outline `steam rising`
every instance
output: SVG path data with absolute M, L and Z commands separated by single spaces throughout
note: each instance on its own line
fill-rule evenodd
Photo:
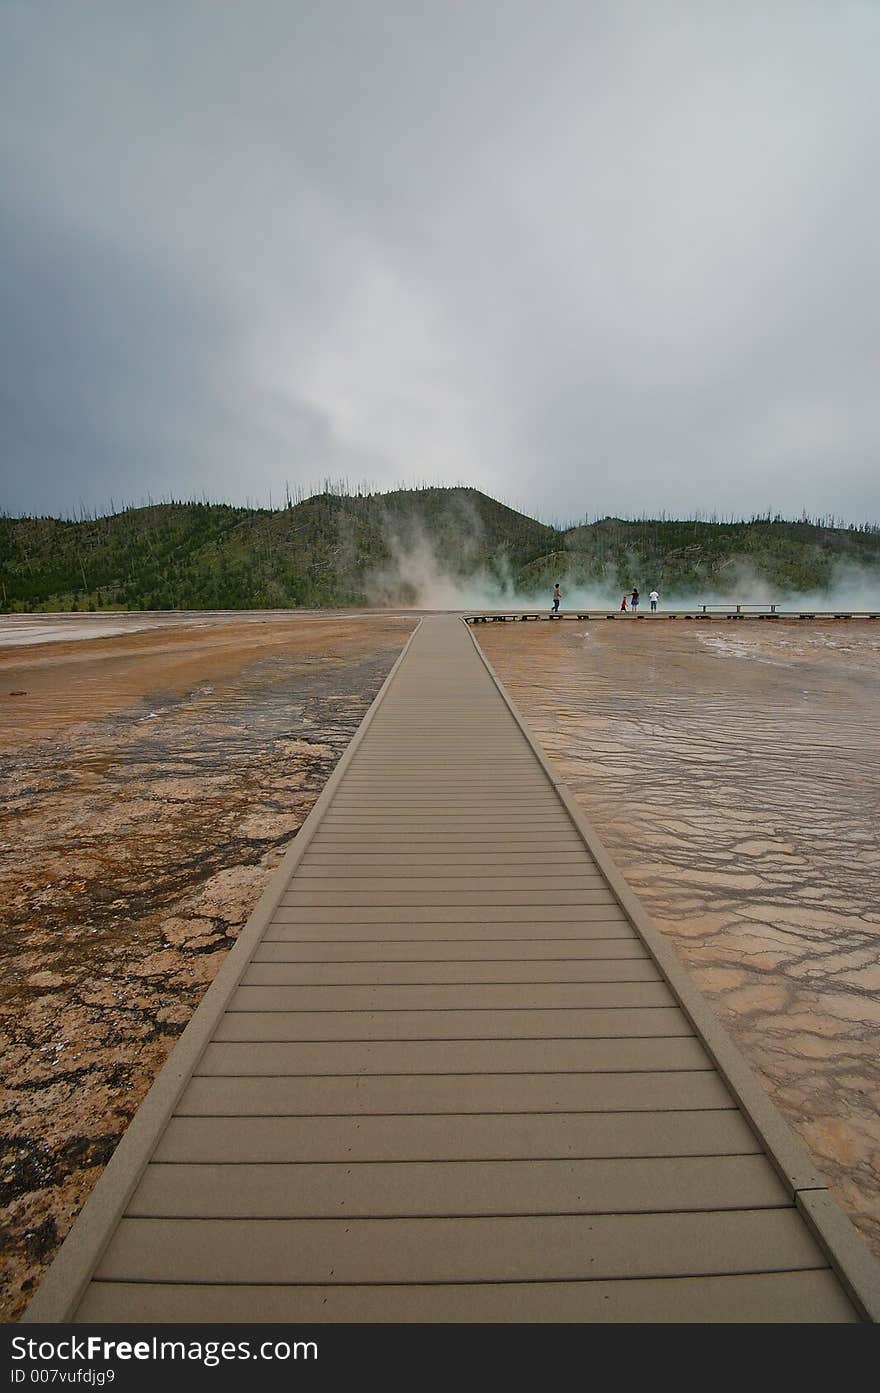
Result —
M 505 555 L 493 559 L 492 568 L 473 564 L 480 540 L 479 520 L 475 513 L 447 556 L 416 521 L 404 530 L 388 527 L 386 540 L 391 559 L 366 577 L 368 604 L 393 608 L 404 606 L 426 611 L 449 610 L 550 609 L 553 584 L 558 579 L 562 590 L 562 610 L 619 610 L 622 595 L 638 587 L 643 608 L 648 609 L 648 593 L 655 588 L 660 594 L 660 609 L 682 609 L 707 605 L 778 605 L 787 609 L 827 611 L 880 611 L 880 577 L 875 570 L 848 562 L 835 563 L 831 586 L 806 592 L 776 587 L 750 564 L 735 557 L 724 565 L 725 584 L 708 582 L 701 589 L 665 589 L 656 575 L 642 574 L 641 563 L 634 557 L 631 576 L 625 586 L 618 583 L 616 572 L 607 567 L 603 579 L 591 584 L 569 583 L 564 568 L 546 584 L 518 585 Z

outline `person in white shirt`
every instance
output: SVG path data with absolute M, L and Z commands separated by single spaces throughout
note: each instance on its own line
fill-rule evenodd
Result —
M 656 590 L 652 590 L 649 595 L 650 605 L 651 612 L 656 612 L 659 599 L 659 595 Z

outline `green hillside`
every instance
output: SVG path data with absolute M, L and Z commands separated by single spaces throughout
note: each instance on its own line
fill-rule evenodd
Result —
M 16 611 L 120 608 L 167 609 L 306 607 L 366 604 L 373 596 L 370 578 L 394 572 L 397 556 L 420 550 L 445 559 L 456 577 L 483 572 L 500 574 L 546 552 L 557 534 L 551 529 L 473 490 L 459 488 L 400 491 L 379 495 L 320 494 L 278 511 L 258 510 L 199 503 L 165 503 L 84 521 L 0 517 L 0 609 Z M 416 598 L 403 587 L 397 603 Z
M 864 579 L 880 585 L 880 528 L 873 525 L 845 528 L 810 522 L 765 518 L 748 521 L 660 520 L 629 521 L 608 517 L 593 524 L 570 528 L 564 538 L 569 580 L 588 583 L 611 578 L 623 589 L 640 577 L 668 596 L 713 592 L 735 597 L 744 582 L 761 582 L 770 596 L 826 590 L 865 571 Z M 544 590 L 556 562 L 543 572 Z
M 469 488 L 426 488 L 379 494 L 323 493 L 276 511 L 203 503 L 164 503 L 81 521 L 0 516 L 0 607 L 3 611 L 134 609 L 288 608 L 415 602 L 422 571 L 543 596 L 554 582 L 619 590 L 635 583 L 656 585 L 666 596 L 709 591 L 735 594 L 744 574 L 765 583 L 773 596 L 821 589 L 840 576 L 841 567 L 854 566 L 880 581 L 880 529 L 872 525 L 856 528 L 767 518 L 733 522 L 604 519 L 564 529 L 550 527 Z

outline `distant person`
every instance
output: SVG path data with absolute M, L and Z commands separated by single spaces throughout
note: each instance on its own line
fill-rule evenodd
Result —
M 649 595 L 650 607 L 652 612 L 656 613 L 659 599 L 659 595 L 656 590 L 652 590 Z
M 627 594 L 625 593 L 622 598 L 620 609 L 623 613 L 627 611 Z
M 557 613 L 561 599 L 561 592 L 559 583 L 557 582 L 554 587 L 552 601 L 552 613 Z
M 632 611 L 637 611 L 639 603 L 639 591 L 635 587 L 632 592 L 630 604 Z

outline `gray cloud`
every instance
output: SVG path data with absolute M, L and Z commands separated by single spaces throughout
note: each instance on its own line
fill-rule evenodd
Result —
M 2 362 L 7 405 L 0 503 L 49 511 L 168 492 L 265 501 L 285 486 L 344 476 L 382 488 L 410 481 L 467 482 L 560 521 L 603 512 L 808 510 L 860 519 L 880 517 L 880 421 L 873 401 L 880 357 L 878 209 L 872 142 L 880 107 L 874 72 L 880 10 L 864 3 L 714 3 L 710 0 L 403 3 L 103 3 L 3 6 L 3 184 L 13 199 L 0 250 L 12 282 Z

